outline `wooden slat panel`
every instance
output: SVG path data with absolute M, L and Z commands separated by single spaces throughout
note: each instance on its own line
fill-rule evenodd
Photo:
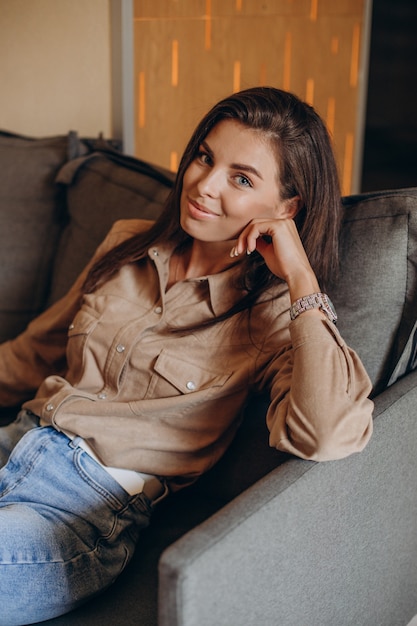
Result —
M 267 84 L 292 91 L 315 106 L 327 123 L 334 140 L 344 193 L 351 192 L 354 148 L 357 124 L 358 94 L 361 72 L 361 35 L 365 0 L 157 0 L 135 0 L 135 65 L 137 105 L 136 153 L 138 157 L 174 169 L 194 126 L 213 103 L 235 90 L 262 84 Z

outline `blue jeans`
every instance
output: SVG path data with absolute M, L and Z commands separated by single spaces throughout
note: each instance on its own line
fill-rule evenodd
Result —
M 20 626 L 46 620 L 70 611 L 109 586 L 121 572 L 132 557 L 140 530 L 148 525 L 153 506 L 143 493 L 130 497 L 119 484 L 81 448 L 51 427 L 38 427 L 37 418 L 22 410 L 15 423 L 0 429 L 0 543 L 0 626 Z

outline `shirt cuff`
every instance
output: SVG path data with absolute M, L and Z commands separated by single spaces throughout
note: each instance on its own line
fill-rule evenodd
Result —
M 325 341 L 330 343 L 335 341 L 340 347 L 345 346 L 345 342 L 339 332 L 335 324 L 323 317 L 306 315 L 300 314 L 295 320 L 291 321 L 289 326 L 292 344 L 294 349 L 306 343 L 321 342 Z

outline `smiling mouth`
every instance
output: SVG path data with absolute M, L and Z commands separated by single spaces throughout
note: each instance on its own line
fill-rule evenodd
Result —
M 204 216 L 211 217 L 219 217 L 219 215 L 201 205 L 197 202 L 189 198 L 188 197 L 188 201 L 190 209 L 191 214 L 206 215 Z

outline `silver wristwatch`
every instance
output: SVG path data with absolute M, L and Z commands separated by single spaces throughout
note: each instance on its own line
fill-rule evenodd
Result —
M 290 307 L 290 316 L 292 321 L 304 312 L 311 309 L 317 308 L 323 311 L 327 316 L 330 321 L 336 324 L 337 320 L 337 315 L 333 305 L 329 297 L 323 293 L 315 293 L 296 300 Z

